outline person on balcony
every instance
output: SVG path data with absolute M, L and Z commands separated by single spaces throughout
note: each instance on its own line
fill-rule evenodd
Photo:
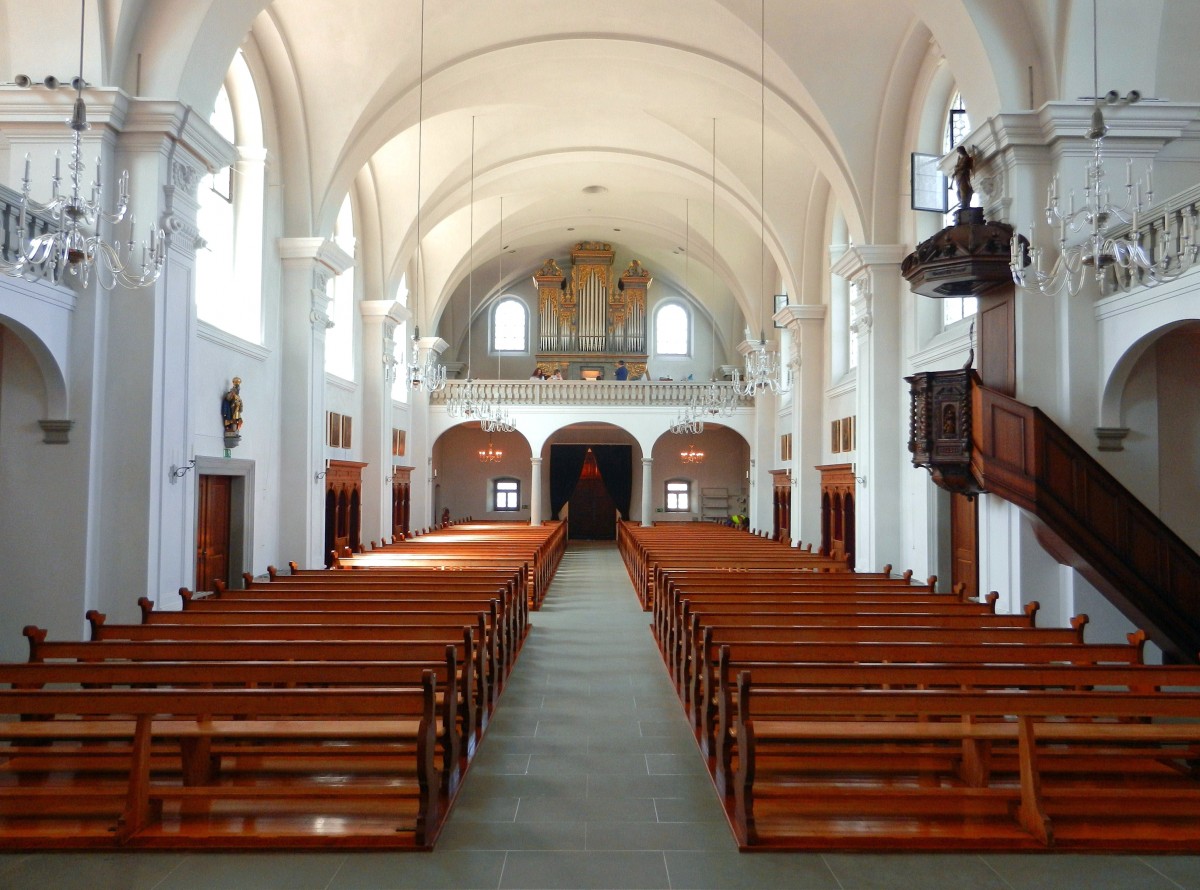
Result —
M 613 377 L 618 381 L 627 381 L 629 372 L 628 368 L 623 360 L 619 360 Z

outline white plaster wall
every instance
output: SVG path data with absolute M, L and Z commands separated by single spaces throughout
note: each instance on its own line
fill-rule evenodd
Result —
M 245 342 L 202 324 L 195 345 L 196 357 L 192 406 L 193 451 L 185 459 L 197 456 L 221 458 L 225 452 L 220 403 L 234 376 L 242 378 L 240 393 L 243 403 L 243 423 L 240 446 L 231 451 L 231 458 L 255 461 L 255 471 L 253 552 L 250 561 L 255 572 L 262 572 L 270 564 L 281 565 L 296 556 L 279 552 L 278 519 L 288 491 L 300 486 L 313 484 L 311 479 L 287 481 L 281 489 L 279 473 L 280 435 L 280 377 L 278 355 L 266 348 Z M 190 477 L 182 481 L 190 487 L 193 483 Z
M 364 461 L 364 435 L 365 431 L 362 386 L 329 375 L 325 375 L 325 393 L 326 425 L 328 412 L 335 412 L 352 418 L 351 448 L 330 448 L 327 427 L 324 438 L 326 458 L 342 460 Z
M 486 464 L 479 461 L 478 452 L 488 446 L 489 436 L 476 426 L 459 426 L 441 435 L 433 447 L 433 465 L 438 474 L 434 482 L 433 517 L 436 522 L 444 509 L 449 509 L 452 520 L 470 516 L 477 520 L 514 521 L 528 522 L 530 518 L 529 501 L 531 489 L 531 454 L 528 442 L 518 433 L 490 434 L 492 443 L 504 453 L 500 462 Z M 490 512 L 490 481 L 499 477 L 519 478 L 522 509 L 516 512 Z
M 1196 357 L 1200 354 L 1200 323 L 1168 334 L 1157 343 L 1158 369 L 1159 444 L 1161 458 L 1158 463 L 1161 485 L 1160 518 L 1194 549 L 1200 551 L 1200 398 L 1197 393 Z
M 710 425 L 698 436 L 678 436 L 668 433 L 660 438 L 653 448 L 653 489 L 651 499 L 654 509 L 653 522 L 698 521 L 703 517 L 702 492 L 707 488 L 726 489 L 730 496 L 728 514 L 745 513 L 750 453 L 750 446 L 738 433 L 727 428 L 715 428 Z M 687 479 L 691 484 L 692 511 L 687 514 L 665 513 L 666 490 L 664 485 L 668 479 Z M 680 451 L 693 445 L 707 455 L 701 464 L 688 464 L 681 460 Z M 632 508 L 635 519 L 640 519 L 640 501 L 635 497 Z M 635 489 L 641 490 L 639 474 L 635 467 L 634 480 Z
M 27 660 L 29 648 L 19 630 L 28 623 L 49 629 L 53 638 L 80 639 L 84 622 L 87 513 L 87 424 L 77 425 L 68 445 L 46 445 L 37 421 L 43 418 L 44 383 L 33 354 L 11 331 L 0 328 L 0 586 L 0 660 Z

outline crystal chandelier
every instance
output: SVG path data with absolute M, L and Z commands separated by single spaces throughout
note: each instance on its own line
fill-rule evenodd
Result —
M 474 380 L 468 379 L 463 385 L 455 387 L 453 393 L 447 403 L 447 411 L 451 417 L 468 421 L 477 421 L 486 432 L 511 432 L 515 428 L 507 409 L 493 403 L 488 399 Z
M 671 432 L 678 435 L 696 435 L 704 431 L 704 422 L 702 418 L 694 416 L 685 408 L 681 412 L 673 421 L 670 428 Z
M 76 277 L 84 288 L 88 285 L 93 265 L 96 269 L 96 280 L 107 291 L 119 286 L 132 289 L 148 286 L 160 277 L 166 254 L 166 238 L 158 226 L 150 226 L 149 241 L 141 244 L 140 268 L 131 262 L 134 253 L 135 220 L 130 216 L 127 240 L 123 245 L 119 237 L 109 242 L 96 231 L 98 222 L 114 225 L 124 220 L 130 201 L 127 170 L 119 176 L 116 206 L 111 214 L 102 209 L 101 161 L 98 154 L 89 198 L 84 196 L 83 178 L 82 133 L 90 128 L 83 96 L 83 57 L 86 2 L 81 3 L 79 76 L 72 81 L 77 93 L 68 126 L 73 133 L 66 180 L 67 193 L 62 195 L 61 159 L 56 151 L 51 200 L 45 204 L 32 200 L 30 158 L 26 156 L 16 234 L 16 257 L 11 262 L 0 257 L 0 273 L 33 281 L 44 277 L 58 285 L 66 273 Z M 32 214 L 44 215 L 52 221 L 44 233 L 34 234 L 37 220 L 30 219 Z M 46 87 L 57 88 L 58 82 L 53 76 L 45 78 Z M 30 86 L 28 77 L 18 75 L 17 84 Z
M 479 450 L 478 455 L 480 462 L 487 463 L 496 463 L 502 460 L 503 456 L 503 451 L 495 448 L 490 435 L 486 449 Z
M 692 464 L 698 464 L 703 462 L 705 458 L 704 452 L 697 450 L 693 444 L 686 451 L 681 451 L 680 456 L 681 460 L 685 463 Z
M 1031 227 L 1028 241 L 1018 236 L 1012 237 L 1010 264 L 1013 280 L 1020 287 L 1034 287 L 1050 297 L 1066 291 L 1072 297 L 1080 291 L 1089 271 L 1099 286 L 1109 273 L 1125 273 L 1135 276 L 1135 283 L 1150 287 L 1172 279 L 1189 270 L 1200 252 L 1195 239 L 1197 220 L 1193 210 L 1184 210 L 1173 233 L 1168 215 L 1164 213 L 1161 230 L 1155 239 L 1152 225 L 1144 229 L 1142 181 L 1134 182 L 1131 158 L 1126 165 L 1125 200 L 1118 206 L 1112 203 L 1110 187 L 1105 183 L 1103 160 L 1103 140 L 1108 130 L 1101 105 L 1129 105 L 1141 100 L 1140 92 L 1132 91 L 1122 98 L 1113 90 L 1101 98 L 1098 88 L 1096 4 L 1093 0 L 1093 67 L 1095 104 L 1086 138 L 1092 141 L 1093 151 L 1086 169 L 1082 206 L 1076 208 L 1074 189 L 1070 193 L 1066 211 L 1059 204 L 1057 173 L 1047 189 L 1046 223 L 1058 229 L 1058 253 L 1048 271 L 1043 249 L 1032 245 L 1036 237 L 1036 226 Z M 1145 209 L 1153 205 L 1153 172 L 1151 163 L 1145 173 Z M 1130 224 L 1131 232 L 1119 238 L 1108 235 L 1109 226 Z M 1067 247 L 1067 235 L 1086 231 L 1083 243 Z
M 446 384 L 446 369 L 444 365 L 437 364 L 434 360 L 432 351 L 428 354 L 424 362 L 420 362 L 419 328 L 415 328 L 411 343 L 410 358 L 407 374 L 410 385 L 413 389 L 434 392 L 444 389 Z
M 754 397 L 762 393 L 769 392 L 773 394 L 787 392 L 779 377 L 779 363 L 777 354 L 769 348 L 764 335 L 760 333 L 760 340 L 745 355 L 745 376 L 735 368 L 732 375 L 734 392 L 740 397 Z

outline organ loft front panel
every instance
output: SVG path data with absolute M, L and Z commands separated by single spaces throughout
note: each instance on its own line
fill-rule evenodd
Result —
M 646 297 L 652 277 L 637 259 L 632 260 L 618 279 L 614 268 L 615 252 L 609 243 L 584 241 L 572 247 L 569 274 L 565 274 L 554 259 L 548 259 L 533 277 L 539 296 L 537 363 L 547 377 L 557 369 L 567 378 L 614 379 L 618 361 L 624 361 L 630 379 L 636 379 L 644 373 L 647 358 Z

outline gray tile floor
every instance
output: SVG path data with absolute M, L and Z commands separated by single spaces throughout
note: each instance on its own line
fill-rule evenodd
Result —
M 0 857 L 0 890 L 383 890 L 434 888 L 613 888 L 788 888 L 792 890 L 1077 890 L 1200 890 L 1200 856 L 739 854 L 651 638 L 647 615 L 641 612 L 614 546 L 571 546 L 523 652 L 437 848 L 432 854 L 388 853 L 196 854 L 16 854 Z

